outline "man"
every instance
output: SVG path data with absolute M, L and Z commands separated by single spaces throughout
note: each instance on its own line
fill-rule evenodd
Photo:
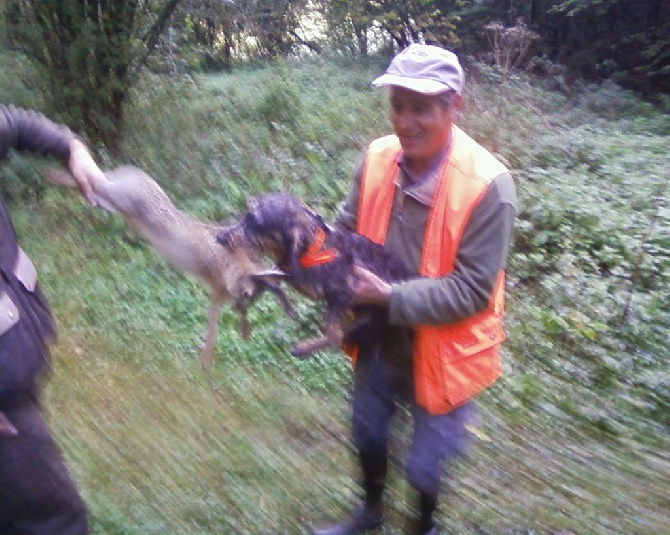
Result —
M 390 87 L 390 118 L 395 134 L 374 141 L 368 148 L 352 188 L 342 208 L 337 223 L 368 236 L 402 258 L 413 276 L 407 282 L 387 284 L 363 268 L 357 268 L 356 302 L 386 306 L 392 334 L 373 351 L 361 349 L 354 362 L 354 386 L 352 404 L 352 432 L 363 475 L 364 504 L 352 517 L 332 526 L 312 530 L 315 535 L 352 535 L 378 526 L 383 522 L 383 497 L 387 468 L 389 423 L 399 400 L 407 405 L 413 417 L 413 429 L 405 470 L 408 482 L 415 491 L 418 517 L 404 533 L 439 534 L 434 518 L 440 487 L 442 466 L 464 451 L 468 433 L 465 428 L 473 415 L 472 397 L 495 381 L 501 372 L 499 345 L 503 341 L 504 267 L 516 211 L 516 196 L 513 178 L 501 163 L 454 125 L 461 108 L 464 77 L 458 58 L 449 51 L 430 45 L 412 44 L 395 57 L 385 73 L 373 82 L 374 87 Z
M 0 535 L 86 535 L 88 531 L 85 507 L 68 473 L 61 455 L 39 408 L 39 379 L 48 364 L 48 345 L 55 337 L 54 324 L 46 301 L 40 289 L 33 264 L 17 243 L 15 232 L 5 205 L 0 198 Z M 56 124 L 38 113 L 0 104 L 0 159 L 5 158 L 11 149 L 58 157 L 67 164 L 83 195 L 93 204 L 91 181 L 104 176 L 83 143 L 67 128 Z

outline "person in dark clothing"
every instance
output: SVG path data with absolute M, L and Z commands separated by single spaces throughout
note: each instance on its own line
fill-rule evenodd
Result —
M 49 365 L 48 346 L 56 338 L 55 325 L 47 302 L 37 281 L 36 270 L 30 259 L 20 247 L 6 206 L 0 197 L 0 535 L 84 535 L 89 532 L 85 506 L 68 472 L 63 459 L 40 409 L 40 380 Z M 92 178 L 104 176 L 84 144 L 69 128 L 55 123 L 38 113 L 8 105 L 0 105 L 0 160 L 5 159 L 11 149 L 60 158 L 69 168 L 81 192 L 90 203 L 94 204 L 91 185 Z

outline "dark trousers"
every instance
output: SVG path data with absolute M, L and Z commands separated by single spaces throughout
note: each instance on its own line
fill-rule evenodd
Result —
M 442 468 L 444 463 L 465 452 L 469 441 L 469 433 L 464 426 L 476 416 L 473 402 L 466 403 L 446 414 L 431 415 L 414 402 L 412 369 L 403 369 L 385 360 L 379 351 L 371 354 L 361 354 L 355 366 L 352 408 L 352 431 L 354 444 L 360 453 L 375 452 L 386 452 L 388 448 L 390 423 L 399 402 L 405 402 L 411 412 L 413 424 L 411 442 L 405 466 L 407 481 L 420 492 L 435 496 L 439 493 Z
M 34 398 L 27 396 L 18 403 L 0 407 L 20 433 L 13 437 L 0 437 L 0 535 L 86 535 L 88 531 L 85 507 L 69 475 L 60 452 Z

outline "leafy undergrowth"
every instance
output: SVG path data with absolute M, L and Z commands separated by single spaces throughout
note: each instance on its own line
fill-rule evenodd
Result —
M 602 534 L 649 535 L 668 533 L 670 501 L 669 383 L 666 336 L 670 328 L 670 219 L 667 184 L 668 116 L 614 87 L 584 88 L 571 97 L 545 90 L 537 80 L 515 79 L 506 85 L 488 83 L 483 70 L 468 90 L 462 126 L 507 161 L 518 181 L 520 207 L 515 242 L 510 258 L 505 375 L 479 399 L 481 416 L 470 457 L 451 468 L 438 518 L 446 534 Z M 197 361 L 206 326 L 207 298 L 202 289 L 167 266 L 116 217 L 87 207 L 73 192 L 20 188 L 33 165 L 16 158 L 8 169 L 14 211 L 23 246 L 33 257 L 60 324 L 60 341 L 54 351 L 54 373 L 46 392 L 48 416 L 90 510 L 94 534 L 206 535 L 215 533 L 302 534 L 308 525 L 345 514 L 357 493 L 356 467 L 349 443 L 348 407 L 349 369 L 342 355 L 324 352 L 305 362 L 288 355 L 290 345 L 318 327 L 319 308 L 294 295 L 299 320 L 286 319 L 272 295 L 264 295 L 250 312 L 252 338 L 242 340 L 236 314 L 227 308 L 221 315 L 214 367 L 207 376 Z M 373 72 L 317 63 L 297 70 L 289 65 L 212 77 L 193 87 L 173 86 L 152 78 L 135 98 L 124 141 L 125 160 L 138 162 L 164 186 L 177 205 L 199 217 L 220 220 L 239 212 L 247 195 L 274 189 L 289 189 L 328 217 L 346 192 L 360 149 L 374 136 L 387 132 L 385 95 L 367 88 Z M 394 447 L 386 534 L 401 534 L 414 500 L 402 477 L 402 459 L 407 446 L 406 414 L 399 412 Z

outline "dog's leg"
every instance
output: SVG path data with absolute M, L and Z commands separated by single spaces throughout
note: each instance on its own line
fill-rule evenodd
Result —
M 330 342 L 326 336 L 323 336 L 301 341 L 294 346 L 290 353 L 293 357 L 304 358 L 309 357 L 313 352 L 330 346 Z
M 328 347 L 335 348 L 341 348 L 344 339 L 344 335 L 340 321 L 329 321 L 326 325 L 323 331 L 323 336 L 301 341 L 295 345 L 291 352 L 294 357 L 305 358 L 315 351 Z

